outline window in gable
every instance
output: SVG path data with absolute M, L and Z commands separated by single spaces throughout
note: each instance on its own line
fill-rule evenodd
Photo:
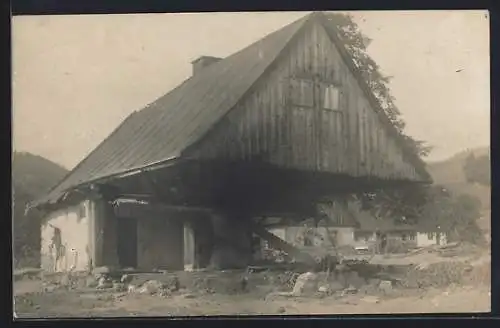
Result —
M 339 110 L 340 108 L 340 92 L 339 88 L 334 85 L 327 85 L 324 89 L 324 99 L 323 108 L 326 109 L 335 110 Z
M 295 78 L 290 80 L 290 98 L 292 105 L 296 106 L 305 107 L 314 107 L 314 92 L 313 81 L 305 79 L 297 79 Z

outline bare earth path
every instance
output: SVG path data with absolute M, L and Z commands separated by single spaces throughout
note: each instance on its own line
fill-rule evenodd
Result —
M 288 298 L 280 297 L 266 298 L 262 295 L 245 294 L 241 295 L 205 295 L 181 294 L 163 298 L 152 296 L 120 293 L 88 291 L 56 291 L 48 293 L 29 293 L 39 288 L 34 281 L 22 281 L 15 284 L 16 298 L 16 313 L 18 317 L 97 317 L 134 316 L 239 315 L 249 315 L 266 314 L 270 315 L 303 314 L 353 314 L 412 313 L 490 312 L 490 290 L 486 287 L 459 287 L 438 290 L 434 289 L 423 291 L 396 291 L 392 296 L 379 296 L 351 295 L 336 299 L 332 297 L 322 298 Z

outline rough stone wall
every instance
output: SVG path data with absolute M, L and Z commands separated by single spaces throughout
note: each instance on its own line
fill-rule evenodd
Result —
M 83 271 L 88 269 L 91 257 L 90 232 L 90 228 L 89 223 L 92 218 L 89 210 L 91 202 L 87 200 L 75 206 L 70 206 L 60 210 L 49 213 L 44 220 L 41 229 L 41 268 L 46 271 L 51 272 L 62 272 L 72 270 L 79 271 Z
M 144 218 L 138 220 L 138 267 L 145 270 L 160 269 L 164 269 L 179 270 L 183 268 L 183 225 L 180 221 L 164 218 Z

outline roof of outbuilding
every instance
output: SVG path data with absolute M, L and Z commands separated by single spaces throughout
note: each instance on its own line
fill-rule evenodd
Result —
M 229 112 L 276 59 L 294 36 L 311 17 L 318 17 L 337 46 L 351 70 L 370 97 L 375 97 L 367 89 L 366 84 L 334 32 L 335 26 L 321 14 L 314 13 L 298 20 L 265 37 L 236 53 L 210 65 L 143 109 L 133 113 L 128 117 L 59 183 L 46 196 L 31 205 L 35 206 L 57 202 L 65 192 L 80 185 L 156 163 L 179 157 L 184 150 L 199 140 L 221 119 Z M 420 163 L 417 155 L 414 165 L 418 168 Z M 389 129 L 395 129 L 389 122 Z

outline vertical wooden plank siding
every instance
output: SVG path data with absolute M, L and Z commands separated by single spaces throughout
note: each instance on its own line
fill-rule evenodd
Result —
M 369 104 L 356 80 L 343 61 L 338 51 L 321 25 L 314 24 L 298 34 L 296 39 L 278 60 L 270 71 L 262 77 L 247 96 L 243 98 L 221 123 L 216 126 L 199 145 L 195 152 L 196 156 L 214 158 L 246 161 L 258 159 L 278 165 L 303 170 L 317 170 L 335 173 L 344 173 L 353 176 L 371 176 L 383 178 L 393 178 L 418 179 L 415 169 L 403 157 L 402 151 L 381 122 L 379 117 Z M 321 109 L 325 90 L 320 87 L 329 83 L 338 85 L 340 98 L 338 111 L 326 111 Z M 313 109 L 303 105 L 311 102 L 310 93 L 305 85 L 295 83 L 300 79 L 309 81 L 315 85 Z

